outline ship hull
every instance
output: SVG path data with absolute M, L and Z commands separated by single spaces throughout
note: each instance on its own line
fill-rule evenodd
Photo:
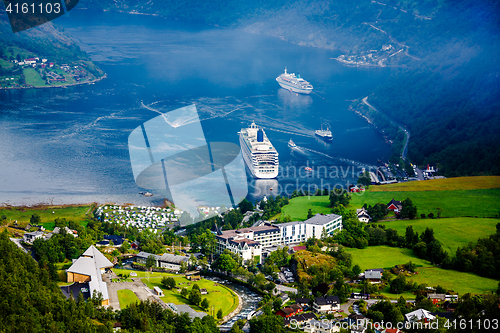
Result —
M 323 136 L 316 133 L 315 134 L 316 136 L 326 141 L 332 141 L 333 139 L 333 137 Z
M 263 173 L 265 172 L 258 172 L 260 171 L 254 167 L 252 160 L 252 154 L 249 149 L 242 136 L 240 134 L 240 144 L 243 158 L 248 169 L 254 178 L 261 179 L 272 179 L 277 177 L 279 172 L 279 167 L 280 166 L 276 165 L 271 168 L 274 169 L 273 172 Z M 269 166 L 267 169 L 271 169 Z
M 296 87 L 292 85 L 287 84 L 278 80 L 277 79 L 278 84 L 283 88 L 290 91 L 297 93 L 306 94 L 310 94 L 312 91 L 312 89 L 301 89 Z

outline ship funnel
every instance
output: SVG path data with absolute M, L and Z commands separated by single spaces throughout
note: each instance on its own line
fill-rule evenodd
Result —
M 264 140 L 264 133 L 262 129 L 259 129 L 257 133 L 257 142 L 263 142 Z

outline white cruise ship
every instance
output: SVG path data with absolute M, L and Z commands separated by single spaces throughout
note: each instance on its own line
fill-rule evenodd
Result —
M 314 88 L 311 84 L 300 77 L 300 74 L 296 76 L 294 73 L 287 73 L 286 67 L 284 73 L 277 77 L 276 80 L 282 88 L 289 90 L 293 92 L 305 94 L 310 94 Z
M 325 129 L 324 131 L 322 126 L 320 130 L 316 130 L 315 133 L 318 136 L 324 139 L 325 140 L 332 140 L 333 138 L 332 134 L 328 127 L 327 127 L 326 131 Z
M 241 129 L 239 133 L 240 143 L 243 157 L 248 168 L 255 178 L 266 179 L 276 178 L 279 171 L 279 164 L 278 153 L 266 135 L 263 129 L 258 127 L 253 121 L 250 127 Z

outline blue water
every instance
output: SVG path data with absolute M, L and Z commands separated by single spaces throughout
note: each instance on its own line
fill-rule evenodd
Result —
M 279 39 L 233 30 L 166 20 L 158 17 L 74 10 L 55 22 L 70 32 L 80 45 L 107 74 L 108 78 L 95 84 L 67 88 L 0 92 L 0 203 L 15 204 L 105 202 L 156 204 L 162 201 L 159 196 L 148 198 L 138 194 L 142 189 L 135 185 L 130 163 L 127 144 L 130 131 L 161 113 L 194 103 L 198 109 L 207 140 L 239 143 L 237 132 L 254 121 L 262 127 L 280 154 L 280 165 L 284 168 L 275 182 L 271 181 L 256 182 L 249 177 L 249 199 L 255 199 L 267 194 L 290 194 L 295 189 L 315 189 L 315 184 L 324 187 L 352 183 L 361 167 L 375 165 L 378 159 L 385 160 L 390 156 L 390 148 L 376 130 L 348 109 L 351 100 L 364 97 L 390 74 L 387 68 L 349 68 L 336 62 L 331 51 L 293 45 Z M 312 95 L 298 95 L 280 88 L 275 79 L 286 67 L 291 72 L 299 73 L 315 87 Z M 315 137 L 313 132 L 323 124 L 328 125 L 333 133 L 333 142 L 327 143 Z M 302 149 L 292 151 L 286 144 L 291 138 Z M 303 172 L 306 166 L 313 168 L 313 172 Z

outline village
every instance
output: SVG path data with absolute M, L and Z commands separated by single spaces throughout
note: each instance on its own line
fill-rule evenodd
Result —
M 458 295 L 449 293 L 441 287 L 426 287 L 420 292 L 437 311 L 430 311 L 416 306 L 415 300 L 404 301 L 405 308 L 410 309 L 404 316 L 398 327 L 388 327 L 366 316 L 367 310 L 388 299 L 375 292 L 382 286 L 391 284 L 388 277 L 394 274 L 415 275 L 413 268 L 406 265 L 396 266 L 389 270 L 376 267 L 363 270 L 343 282 L 353 291 L 363 285 L 364 291 L 337 295 L 335 286 L 319 285 L 306 292 L 298 290 L 296 282 L 300 274 L 294 266 L 286 264 L 280 267 L 279 275 L 257 273 L 265 278 L 260 282 L 248 275 L 222 265 L 218 259 L 229 254 L 235 258 L 240 258 L 243 272 L 255 265 L 262 268 L 267 259 L 286 253 L 290 257 L 308 255 L 321 241 L 343 229 L 342 216 L 331 214 L 317 214 L 304 221 L 281 223 L 259 220 L 250 227 L 233 230 L 213 229 L 209 231 L 215 242 L 215 259 L 195 251 L 199 245 L 194 244 L 166 246 L 165 253 L 156 254 L 143 251 L 140 241 L 132 241 L 118 235 L 104 235 L 104 239 L 91 246 L 64 270 L 67 283 L 61 286 L 62 292 L 69 297 L 83 293 L 84 298 L 90 298 L 96 293 L 102 295 L 101 305 L 118 309 L 124 306 L 122 293 L 129 289 L 138 300 L 149 300 L 178 313 L 186 312 L 193 318 L 207 316 L 207 304 L 215 304 L 216 293 L 233 292 L 223 288 L 227 283 L 227 274 L 231 272 L 231 281 L 256 289 L 247 296 L 260 301 L 266 297 L 274 299 L 273 315 L 282 317 L 284 328 L 299 329 L 309 333 L 331 333 L 346 329 L 352 333 L 365 333 L 371 326 L 376 332 L 391 333 L 401 332 L 410 325 L 417 325 L 421 328 L 432 328 L 438 318 L 451 319 L 457 305 Z M 94 214 L 97 220 L 143 231 L 147 229 L 156 233 L 178 226 L 183 212 L 179 209 L 142 206 L 125 206 L 108 204 L 97 207 Z M 48 233 L 37 225 L 30 225 L 40 230 L 24 233 L 23 241 L 28 247 L 38 239 L 49 240 L 57 234 L 68 234 L 76 238 L 79 232 L 66 227 L 57 227 Z M 221 328 L 240 312 L 247 320 L 264 316 L 267 310 L 261 308 L 253 311 L 245 309 L 236 312 L 236 306 L 220 314 Z M 403 202 L 392 199 L 385 208 L 397 215 L 401 214 Z M 365 207 L 355 211 L 359 222 L 369 223 L 372 219 Z M 191 298 L 192 288 L 199 288 L 201 300 L 193 302 Z M 319 253 L 328 254 L 330 247 L 324 243 Z M 203 207 L 204 212 L 218 211 L 216 207 Z M 390 302 L 401 307 L 400 301 L 395 300 Z M 247 324 L 241 328 L 246 332 L 250 329 Z M 178 227 L 178 232 L 185 234 L 185 229 Z M 173 278 L 167 285 L 166 278 Z M 200 305 L 205 298 L 206 305 Z
M 92 65 L 87 61 L 78 61 L 72 64 L 66 63 L 59 64 L 56 62 L 43 57 L 34 56 L 24 59 L 14 59 L 9 61 L 15 66 L 11 69 L 12 74 L 5 74 L 0 77 L 0 87 L 6 89 L 38 88 L 49 87 L 59 87 L 93 82 L 98 78 L 92 72 Z

